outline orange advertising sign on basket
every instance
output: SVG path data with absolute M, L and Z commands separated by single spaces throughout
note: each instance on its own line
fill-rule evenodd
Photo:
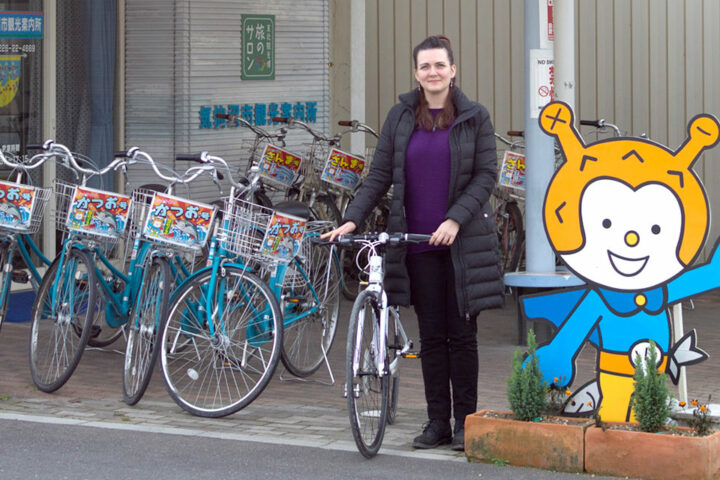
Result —
M 282 262 L 289 262 L 299 251 L 306 228 L 307 219 L 297 217 L 279 212 L 275 212 L 271 217 L 259 254 L 272 257 Z
M 112 192 L 107 192 L 86 187 L 76 186 L 71 200 L 66 225 L 71 230 L 103 237 L 116 238 L 122 235 L 126 227 L 130 210 L 131 202 L 130 197 Z
M 143 236 L 148 239 L 192 249 L 199 249 L 206 243 L 215 214 L 215 207 L 203 203 L 186 200 L 161 193 L 156 193 L 153 198 L 143 231 Z
M 16 230 L 26 230 L 30 225 L 32 218 L 32 213 L 35 200 L 35 188 L 8 182 L 0 181 L 0 227 Z
M 505 152 L 500 172 L 499 185 L 524 190 L 525 188 L 525 155 L 515 152 L 507 151 Z
M 300 156 L 273 145 L 268 144 L 265 148 L 259 164 L 259 173 L 262 179 L 281 186 L 289 187 L 297 177 L 302 160 Z
M 337 149 L 332 149 L 329 154 L 323 171 L 321 177 L 322 180 L 345 189 L 354 190 L 359 184 L 367 162 L 361 157 L 350 154 Z

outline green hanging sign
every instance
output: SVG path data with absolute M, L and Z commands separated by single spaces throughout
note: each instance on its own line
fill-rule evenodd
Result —
M 246 80 L 273 80 L 275 75 L 275 15 L 242 15 L 242 66 L 241 79 Z

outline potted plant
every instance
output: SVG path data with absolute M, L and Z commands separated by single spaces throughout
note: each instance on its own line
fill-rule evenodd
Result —
M 694 401 L 695 408 L 693 428 L 665 426 L 670 412 L 670 396 L 666 381 L 666 375 L 657 371 L 658 351 L 652 343 L 644 360 L 636 356 L 632 407 L 638 423 L 600 423 L 597 428 L 588 428 L 585 434 L 585 468 L 588 473 L 619 476 L 640 477 L 653 480 L 672 479 L 707 479 L 720 477 L 720 432 L 712 432 L 707 428 L 710 422 L 707 406 Z
M 467 417 L 465 425 L 465 449 L 468 460 L 524 466 L 569 472 L 582 472 L 584 463 L 584 430 L 591 424 L 590 420 L 546 415 L 551 387 L 544 381 L 538 365 L 535 336 L 531 329 L 528 335 L 528 346 L 525 358 L 520 350 L 516 350 L 512 360 L 512 372 L 507 382 L 507 393 L 511 411 L 482 410 Z

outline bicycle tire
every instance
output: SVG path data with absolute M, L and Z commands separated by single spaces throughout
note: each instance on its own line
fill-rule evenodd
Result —
M 522 247 L 524 240 L 524 232 L 522 216 L 520 209 L 516 202 L 506 202 L 495 214 L 498 232 L 498 239 L 503 271 L 516 271 L 520 263 L 522 252 Z
M 63 386 L 73 373 L 81 358 L 88 340 L 96 311 L 89 305 L 94 305 L 96 292 L 96 283 L 92 258 L 87 252 L 71 248 L 64 257 L 63 265 L 60 265 L 60 255 L 55 259 L 44 276 L 32 309 L 32 322 L 30 338 L 30 367 L 32 380 L 39 389 L 45 392 L 52 392 Z M 57 291 L 55 306 L 52 302 L 52 290 Z M 55 276 L 60 267 L 62 274 L 57 282 Z M 68 305 L 74 309 L 69 312 Z
M 360 453 L 367 458 L 371 458 L 377 454 L 382 443 L 387 422 L 387 412 L 389 397 L 389 374 L 380 374 L 375 365 L 373 338 L 379 323 L 379 308 L 375 295 L 365 290 L 359 294 L 352 308 L 347 340 L 346 359 L 346 375 L 347 405 L 353 437 Z M 353 365 L 356 350 L 360 363 L 356 376 Z
M 169 312 L 162 327 L 159 346 L 162 372 L 168 393 L 179 406 L 193 415 L 216 418 L 232 414 L 247 406 L 260 395 L 269 382 L 280 358 L 282 339 L 282 317 L 278 303 L 269 287 L 258 277 L 237 266 L 225 265 L 223 277 L 219 272 L 216 279 L 216 289 L 222 288 L 213 305 L 213 325 L 217 332 L 212 336 L 205 314 L 207 293 L 213 271 L 209 269 L 199 272 L 177 288 L 170 302 Z
M 11 273 L 5 267 L 8 262 L 10 247 L 9 243 L 3 241 L 0 245 L 0 330 L 5 319 L 7 316 L 11 286 Z
M 312 287 L 306 281 L 298 285 L 291 285 L 283 288 L 283 298 L 293 298 L 293 303 L 286 304 L 283 310 L 284 323 L 283 328 L 282 363 L 291 374 L 300 377 L 306 377 L 315 373 L 325 360 L 326 354 L 332 346 L 335 337 L 340 306 L 339 263 L 335 255 L 331 256 L 332 249 L 312 244 L 309 249 L 310 254 L 306 260 L 307 266 L 303 268 Z M 293 315 L 301 315 L 311 308 L 318 308 L 315 313 L 307 315 L 296 321 L 292 321 Z M 291 272 L 292 265 L 299 265 L 296 258 L 289 268 L 288 275 L 303 278 L 299 272 Z
M 103 348 L 112 344 L 120 338 L 124 332 L 124 327 L 120 316 L 110 303 L 108 304 L 106 296 L 102 290 L 99 288 L 95 300 L 95 313 L 93 323 L 90 328 L 90 334 L 88 340 L 88 346 L 98 348 Z M 113 315 L 115 322 L 118 326 L 114 327 L 110 325 L 108 317 Z
M 135 405 L 143 396 L 149 384 L 158 357 L 157 336 L 168 309 L 170 292 L 172 285 L 172 277 L 171 268 L 166 257 L 148 257 L 142 268 L 143 279 L 137 294 L 127 328 L 127 339 L 123 375 L 123 401 L 129 405 Z
M 389 396 L 387 412 L 387 423 L 390 425 L 394 424 L 397 416 L 397 412 L 399 396 L 400 382 L 400 377 L 397 370 L 390 376 L 389 385 Z M 388 365 L 396 358 L 400 357 L 400 353 L 402 349 L 401 340 L 396 323 L 400 319 L 396 319 L 394 314 L 390 314 L 388 321 Z
M 342 217 L 337 206 L 332 198 L 328 195 L 323 194 L 317 196 L 311 208 L 311 213 L 314 220 L 321 220 L 333 222 L 335 227 L 339 226 L 342 220 Z

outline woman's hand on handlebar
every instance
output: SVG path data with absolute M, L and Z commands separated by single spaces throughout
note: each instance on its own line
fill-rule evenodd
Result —
M 341 225 L 337 228 L 329 232 L 323 233 L 319 239 L 333 241 L 339 236 L 351 233 L 356 230 L 356 226 L 354 222 L 348 221 Z
M 460 227 L 456 220 L 451 219 L 447 219 L 436 229 L 428 243 L 431 245 L 442 245 L 449 246 L 454 242 Z

